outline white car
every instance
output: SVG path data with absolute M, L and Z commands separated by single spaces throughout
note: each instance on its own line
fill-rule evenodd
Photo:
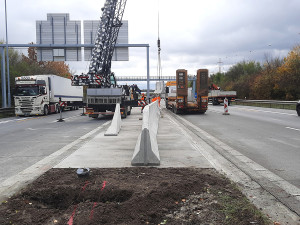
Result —
M 300 116 L 300 99 L 296 106 L 296 110 L 299 117 Z

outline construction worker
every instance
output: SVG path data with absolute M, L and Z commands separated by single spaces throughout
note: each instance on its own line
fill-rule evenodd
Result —
M 142 113 L 144 108 L 147 104 L 146 99 L 144 93 L 142 93 L 141 101 L 142 105 L 141 113 Z
M 157 98 L 159 107 L 160 107 L 160 105 L 161 97 L 159 95 Z
M 160 108 L 160 103 L 161 99 L 159 95 L 156 95 L 156 97 L 152 99 L 152 102 L 158 101 L 158 104 Z

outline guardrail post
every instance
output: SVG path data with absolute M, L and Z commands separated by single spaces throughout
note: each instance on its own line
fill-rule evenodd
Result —
M 0 48 L 1 56 L 1 72 L 2 94 L 2 107 L 5 108 L 7 107 L 7 103 L 6 88 L 6 84 L 5 67 L 5 62 L 4 47 L 2 47 Z

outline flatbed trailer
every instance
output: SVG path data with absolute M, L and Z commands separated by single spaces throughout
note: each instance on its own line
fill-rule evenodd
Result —
M 220 105 L 218 104 L 223 103 L 225 98 L 229 99 L 228 100 L 228 104 L 229 104 L 234 101 L 235 101 L 236 97 L 236 91 L 231 91 L 213 90 L 209 90 L 208 97 L 209 101 L 212 102 L 213 105 Z

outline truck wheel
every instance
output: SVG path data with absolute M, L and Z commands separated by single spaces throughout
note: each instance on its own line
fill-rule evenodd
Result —
M 94 119 L 96 119 L 100 116 L 97 114 L 89 114 L 89 118 L 90 117 Z
M 173 106 L 172 109 L 173 113 L 178 114 L 178 110 L 176 106 Z
M 125 107 L 123 113 L 123 118 L 127 118 L 127 107 Z
M 299 106 L 298 105 L 296 109 L 298 116 L 300 116 L 300 105 Z
M 44 107 L 44 114 L 45 116 L 48 115 L 49 112 L 48 107 L 46 104 Z
M 127 113 L 127 115 L 130 115 L 131 113 L 131 107 L 129 107 L 129 109 Z
M 216 99 L 214 97 L 212 101 L 213 105 L 218 105 L 218 103 Z
M 181 112 L 181 110 L 177 109 L 177 107 L 174 108 L 174 113 L 176 114 L 180 114 Z

